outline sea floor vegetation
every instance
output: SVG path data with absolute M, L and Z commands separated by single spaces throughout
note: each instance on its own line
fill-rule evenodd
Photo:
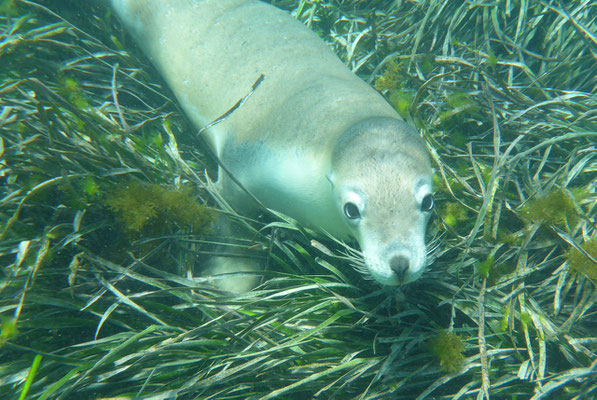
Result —
M 166 86 L 108 9 L 93 2 L 1 0 L 0 15 L 0 398 L 10 399 L 596 399 L 597 390 L 597 2 L 541 0 L 397 1 L 326 0 L 274 1 L 316 31 L 358 75 L 372 84 L 425 136 L 436 171 L 436 212 L 429 226 L 430 266 L 421 280 L 400 288 L 381 288 L 355 271 L 360 262 L 356 249 L 304 229 L 283 216 L 250 220 L 229 208 L 213 187 L 215 164 Z M 212 223 L 218 214 L 227 214 L 252 233 L 228 245 L 249 248 L 268 267 L 258 289 L 238 296 L 218 291 L 201 277 L 201 265 L 225 243 Z

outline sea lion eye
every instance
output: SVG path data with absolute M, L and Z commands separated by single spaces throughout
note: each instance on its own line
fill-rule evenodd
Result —
M 353 203 L 349 202 L 344 205 L 344 212 L 347 218 L 352 219 L 356 219 L 360 218 L 360 213 L 358 207 Z
M 434 199 L 432 195 L 431 194 L 427 194 L 427 195 L 423 197 L 421 204 L 421 210 L 424 212 L 428 212 L 432 210 L 434 206 Z

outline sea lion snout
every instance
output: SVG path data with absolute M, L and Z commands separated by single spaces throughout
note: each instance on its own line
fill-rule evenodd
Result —
M 361 271 L 377 282 L 383 285 L 395 286 L 415 281 L 421 276 L 425 269 L 426 265 L 426 247 L 422 235 L 424 231 L 421 233 L 413 233 L 412 237 L 406 243 L 396 238 L 388 244 L 384 245 L 384 240 L 376 237 L 374 232 L 364 233 L 361 238 L 360 243 L 365 261 L 367 267 Z
M 410 262 L 409 258 L 401 255 L 391 257 L 389 264 L 391 269 L 396 275 L 400 281 L 403 281 L 406 274 L 410 266 Z

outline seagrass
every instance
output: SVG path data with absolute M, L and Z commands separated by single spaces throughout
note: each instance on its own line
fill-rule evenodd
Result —
M 75 1 L 0 1 L 0 317 L 0 397 L 6 398 L 65 399 L 139 398 L 156 399 L 294 399 L 298 398 L 383 399 L 559 398 L 588 399 L 597 396 L 596 239 L 597 179 L 597 3 L 593 1 L 409 2 L 379 1 L 273 1 L 313 28 L 356 73 L 376 87 L 424 135 L 434 160 L 437 208 L 429 230 L 431 264 L 422 279 L 399 289 L 383 289 L 359 275 L 359 250 L 305 229 L 282 215 L 267 214 L 257 222 L 235 214 L 218 195 L 213 184 L 214 163 L 158 75 L 107 9 Z M 210 214 L 225 211 L 254 233 L 228 245 L 247 247 L 268 264 L 267 276 L 257 290 L 236 297 L 216 290 L 200 277 L 201 264 L 225 239 L 209 228 Z M 202 219 L 173 212 L 184 204 Z

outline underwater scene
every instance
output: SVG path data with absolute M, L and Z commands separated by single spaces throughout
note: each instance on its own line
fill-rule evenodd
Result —
M 269 85 L 267 73 L 206 125 L 198 124 L 163 72 L 155 66 L 107 1 L 51 0 L 0 0 L 0 399 L 28 399 L 206 399 L 392 399 L 597 400 L 597 2 L 593 0 L 267 0 L 312 30 L 350 70 L 387 100 L 389 109 L 417 130 L 433 171 L 431 194 L 418 195 L 426 226 L 426 267 L 419 279 L 400 285 L 386 285 L 373 278 L 358 241 L 331 236 L 275 209 L 248 213 L 230 204 L 216 180 L 225 166 L 204 139 L 207 130 L 234 121 Z M 238 282 L 254 282 L 247 290 L 229 291 L 203 273 L 216 257 L 245 258 L 260 269 L 230 273 Z M 366 215 L 357 200 L 343 207 L 348 226 Z M 306 124 L 318 111 L 317 107 L 295 116 Z M 404 260 L 394 258 L 392 270 L 405 272 Z M 163 61 L 176 67 L 188 53 Z M 220 79 L 234 88 L 237 75 Z M 315 146 L 316 138 L 305 138 L 305 146 Z M 266 48 L 246 60 L 268 55 Z M 222 101 L 216 93 L 206 104 Z M 325 116 L 342 122 L 346 116 Z

